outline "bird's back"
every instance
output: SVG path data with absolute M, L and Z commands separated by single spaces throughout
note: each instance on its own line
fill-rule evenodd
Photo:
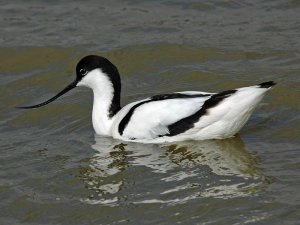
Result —
M 149 142 L 163 142 L 180 141 L 190 139 L 196 140 L 229 138 L 235 135 L 244 125 L 265 94 L 274 83 L 264 83 L 259 85 L 224 91 L 219 93 L 193 92 L 183 92 L 164 95 L 159 95 L 130 104 L 124 107 L 117 115 L 113 127 L 113 137 L 125 140 Z

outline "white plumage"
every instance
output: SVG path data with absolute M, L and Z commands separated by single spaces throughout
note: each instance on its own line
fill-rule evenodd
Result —
M 112 119 L 115 120 L 112 126 L 112 136 L 115 138 L 130 141 L 153 143 L 169 142 L 189 140 L 223 139 L 233 137 L 245 124 L 258 104 L 269 89 L 270 88 L 261 88 L 258 86 L 252 86 L 237 89 L 237 92 L 226 98 L 215 107 L 208 109 L 207 114 L 199 118 L 192 128 L 180 134 L 173 136 L 169 136 L 157 137 L 160 135 L 167 134 L 168 130 L 167 126 L 181 119 L 189 116 L 200 110 L 206 100 L 212 96 L 209 92 L 210 96 L 200 97 L 189 99 L 171 99 L 146 103 L 137 109 L 132 116 L 130 122 L 125 129 L 122 137 L 118 131 L 118 126 L 120 122 L 132 107 L 142 101 L 132 103 L 125 107 Z M 205 92 L 199 92 L 203 94 Z
M 141 139 L 154 139 L 158 136 L 168 134 L 169 130 L 168 130 L 167 126 L 176 122 L 181 119 L 189 116 L 193 114 L 200 109 L 206 99 L 210 97 L 198 97 L 200 98 L 184 99 L 170 99 L 158 101 L 152 101 L 148 103 L 143 104 L 135 110 L 128 124 L 124 130 L 123 137 L 128 139 L 132 138 Z M 116 116 L 116 122 L 112 128 L 114 138 L 122 138 L 118 135 L 117 128 L 118 124 L 122 118 L 118 113 Z
M 275 83 L 271 81 L 254 86 L 247 87 L 216 93 L 212 93 L 193 91 L 180 92 L 171 94 L 161 95 L 154 96 L 146 99 L 131 103 L 121 108 L 120 103 L 120 98 L 121 88 L 120 77 L 117 68 L 109 61 L 103 57 L 91 55 L 84 58 L 78 63 L 76 69 L 77 77 L 75 81 L 51 99 L 43 103 L 33 106 L 19 107 L 22 108 L 36 108 L 47 104 L 77 86 L 85 86 L 91 88 L 94 94 L 94 99 L 92 116 L 93 126 L 97 134 L 101 135 L 110 136 L 120 140 L 150 143 L 171 142 L 175 141 L 192 140 L 219 139 L 229 138 L 233 136 L 243 127 L 258 104 L 266 93 Z

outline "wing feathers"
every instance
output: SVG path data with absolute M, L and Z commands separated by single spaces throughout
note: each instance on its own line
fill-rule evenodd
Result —
M 203 104 L 211 95 L 205 94 L 197 94 L 197 96 L 188 95 L 184 97 L 184 95 L 176 93 L 177 94 L 155 96 L 145 101 L 140 102 L 134 105 L 123 118 L 120 122 L 118 127 L 120 135 L 127 136 L 132 136 L 140 138 L 154 138 L 159 136 L 163 136 L 169 133 L 168 125 L 172 124 L 181 119 L 189 116 L 193 114 L 199 110 Z
M 229 91 L 224 91 L 217 94 L 213 95 L 208 99 L 204 102 L 203 106 L 195 113 L 187 117 L 183 118 L 175 123 L 168 126 L 169 132 L 170 133 L 166 135 L 168 136 L 174 136 L 184 132 L 194 127 L 194 124 L 199 121 L 200 117 L 206 114 L 208 109 L 212 108 L 219 104 L 222 100 L 230 96 L 236 92 L 236 90 L 227 90 Z

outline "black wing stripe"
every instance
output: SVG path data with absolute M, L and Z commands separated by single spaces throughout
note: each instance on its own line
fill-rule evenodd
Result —
M 210 96 L 212 94 L 197 94 L 191 95 L 179 93 L 175 93 L 171 94 L 157 95 L 152 97 L 148 100 L 138 103 L 131 108 L 125 116 L 120 122 L 118 128 L 119 134 L 122 135 L 132 116 L 135 110 L 135 109 L 144 104 L 155 101 L 158 101 L 170 99 L 189 98 L 193 98 Z
M 119 134 L 122 135 L 123 135 L 123 133 L 135 110 L 137 108 L 142 105 L 146 103 L 151 102 L 151 100 L 146 100 L 148 101 L 144 101 L 137 104 L 132 107 L 125 116 L 120 122 L 118 128 Z
M 269 82 L 266 82 L 258 84 L 261 88 L 268 88 L 272 86 L 276 85 L 276 83 L 272 81 L 267 81 Z
M 238 90 L 227 90 L 229 91 L 224 91 L 214 95 L 212 95 L 212 97 L 205 101 L 205 102 L 201 108 L 201 109 L 192 115 L 182 119 L 168 126 L 169 133 L 164 136 L 174 136 L 184 132 L 194 127 L 194 124 L 199 121 L 200 117 L 206 114 L 208 109 L 212 108 L 216 106 L 224 99 L 230 96 L 236 92 Z

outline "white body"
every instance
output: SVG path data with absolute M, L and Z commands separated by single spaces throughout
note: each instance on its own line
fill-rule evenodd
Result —
M 96 69 L 88 73 L 76 86 L 86 86 L 92 88 L 94 95 L 94 102 L 92 116 L 93 126 L 97 134 L 102 135 L 111 136 L 120 140 L 150 143 L 170 142 L 177 141 L 189 140 L 222 139 L 232 137 L 242 128 L 249 118 L 253 111 L 266 93 L 271 88 L 262 88 L 258 86 L 253 86 L 236 89 L 236 92 L 225 98 L 215 106 L 208 109 L 206 114 L 200 117 L 198 121 L 194 123 L 192 128 L 184 132 L 174 136 L 167 136 L 157 137 L 168 133 L 168 125 L 172 124 L 197 112 L 210 97 L 210 96 L 197 97 L 193 98 L 179 98 L 153 101 L 143 104 L 135 109 L 122 135 L 118 132 L 119 124 L 132 107 L 141 102 L 149 100 L 150 98 L 128 104 L 111 118 L 108 115 L 110 105 L 114 94 L 114 90 L 108 77 L 100 69 Z M 212 95 L 215 93 L 193 92 L 179 92 L 190 95 L 201 94 L 207 94 Z

